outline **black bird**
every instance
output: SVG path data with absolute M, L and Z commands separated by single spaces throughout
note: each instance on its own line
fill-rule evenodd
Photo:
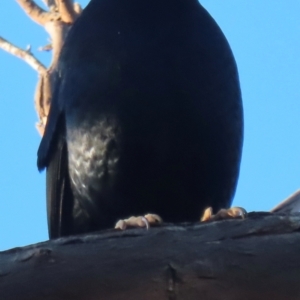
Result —
M 236 188 L 240 162 L 243 136 L 243 117 L 241 95 L 236 64 L 227 41 L 217 24 L 197 0 L 92 0 L 69 32 L 61 53 L 58 69 L 59 78 L 53 99 L 44 136 L 38 151 L 38 170 L 47 169 L 47 202 L 49 233 L 50 238 L 113 227 L 117 220 L 133 215 L 142 215 L 149 212 L 159 214 L 166 222 L 197 221 L 202 211 L 209 206 L 216 210 L 229 207 Z

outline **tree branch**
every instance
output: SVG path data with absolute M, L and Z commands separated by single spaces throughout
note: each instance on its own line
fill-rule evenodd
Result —
M 97 233 L 58 239 L 22 248 L 16 248 L 0 253 L 0 290 L 2 299 L 19 300 L 61 300 L 65 299 L 80 300 L 109 299 L 114 300 L 139 299 L 148 300 L 178 300 L 182 299 L 203 300 L 221 299 L 226 300 L 251 300 L 255 299 L 290 300 L 299 300 L 300 290 L 299 280 L 300 274 L 300 215 L 274 215 L 267 213 L 250 213 L 246 220 L 229 220 L 209 223 L 166 225 L 149 229 L 136 229 L 121 231 L 111 230 Z
M 79 3 L 75 2 L 77 3 L 74 3 L 74 9 L 78 16 L 82 13 L 82 8 Z
M 57 7 L 56 0 L 42 0 L 48 8 L 52 11 L 57 10 Z
M 34 21 L 40 25 L 44 26 L 46 23 L 58 17 L 55 13 L 51 12 L 48 12 L 44 10 L 40 7 L 32 0 L 16 0 L 18 3 L 30 18 Z
M 73 0 L 57 0 L 57 2 L 58 10 L 61 16 L 62 21 L 68 24 L 72 24 L 77 19 L 78 15 L 74 9 L 74 5 Z
M 300 190 L 298 190 L 284 200 L 271 210 L 271 212 L 280 212 L 289 213 L 300 212 Z
M 35 108 L 36 111 L 39 117 L 39 122 L 36 123 L 36 128 L 40 135 L 43 136 L 45 127 L 47 121 L 47 117 L 49 113 L 51 102 L 52 94 L 51 77 L 51 73 L 47 72 L 44 72 L 46 73 L 40 75 L 39 78 L 36 89 L 34 98 Z
M 68 32 L 74 22 L 80 14 L 82 10 L 78 3 L 74 4 L 73 0 L 43 0 L 49 10 L 48 12 L 36 4 L 34 0 L 16 0 L 18 3 L 31 19 L 44 27 L 51 37 L 51 45 L 41 49 L 44 50 L 52 50 L 52 60 L 48 69 L 28 50 L 23 50 L 12 44 L 0 37 L 0 48 L 22 59 L 26 62 L 39 73 L 39 79 L 35 93 L 35 108 L 39 117 L 39 122 L 35 125 L 38 131 L 42 136 L 46 124 L 47 118 L 51 103 L 52 93 L 55 87 L 57 76 L 57 64 L 60 52 Z
M 5 38 L 0 37 L 0 48 L 1 48 L 11 54 L 20 58 L 30 65 L 30 66 L 40 74 L 45 73 L 47 70 L 45 66 L 37 59 L 34 56 L 30 51 L 31 50 L 23 50 L 4 39 Z

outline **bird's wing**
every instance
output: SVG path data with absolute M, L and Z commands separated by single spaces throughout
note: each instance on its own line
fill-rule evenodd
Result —
M 73 205 L 69 203 L 72 201 L 72 195 L 69 182 L 67 148 L 65 135 L 66 133 L 64 113 L 59 102 L 60 86 L 60 82 L 57 82 L 56 88 L 52 100 L 44 135 L 40 144 L 38 151 L 38 157 L 37 164 L 40 171 L 46 168 L 46 189 L 47 207 L 48 229 L 50 238 L 55 238 L 67 234 L 72 223 L 68 218 L 72 218 L 69 211 Z
M 65 129 L 64 118 L 60 116 L 60 120 L 58 121 L 56 133 L 52 142 L 51 153 L 47 168 L 46 179 L 46 189 L 47 207 L 48 229 L 50 238 L 56 238 L 67 234 L 71 230 L 70 226 L 72 225 L 72 205 L 73 197 L 69 181 L 67 149 L 65 138 Z
M 300 212 L 300 190 L 297 191 L 279 204 L 270 211 L 274 213 L 277 212 L 292 213 L 296 212 Z
M 52 99 L 49 114 L 47 118 L 47 122 L 43 137 L 40 144 L 37 155 L 37 162 L 38 170 L 41 171 L 47 167 L 49 162 L 49 157 L 54 146 L 52 141 L 55 140 L 55 136 L 57 132 L 57 126 L 62 112 L 61 105 L 59 105 L 58 97 L 60 90 L 60 80 L 57 79 L 54 93 Z

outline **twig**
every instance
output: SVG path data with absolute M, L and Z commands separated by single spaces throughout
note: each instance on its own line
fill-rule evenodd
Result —
M 49 76 L 47 76 L 47 73 L 43 73 L 45 74 L 39 75 L 39 79 L 37 85 L 34 98 L 35 108 L 37 113 L 39 117 L 39 122 L 36 123 L 36 128 L 40 135 L 41 136 L 43 136 L 45 127 L 47 121 L 47 117 L 50 105 L 50 103 L 45 103 L 45 97 L 50 96 L 49 91 L 50 90 L 46 90 L 49 84 Z M 47 85 L 46 87 L 44 86 Z
M 23 50 L 20 48 L 12 44 L 6 40 L 1 37 L 0 38 L 0 48 L 1 48 L 9 53 L 22 59 L 27 63 L 35 70 L 40 74 L 45 73 L 47 70 L 45 66 L 38 60 L 34 57 L 34 56 L 30 51 Z
M 79 3 L 75 2 L 74 5 L 74 10 L 77 14 L 79 16 L 82 12 L 83 9 L 82 8 Z
M 38 50 L 41 51 L 51 51 L 53 48 L 52 44 L 47 44 L 47 45 L 39 47 Z
M 31 19 L 43 27 L 47 31 L 51 38 L 51 44 L 41 48 L 40 50 L 45 51 L 53 50 L 52 53 L 52 60 L 48 69 L 31 53 L 30 48 L 24 50 L 12 44 L 6 40 L 0 37 L 0 48 L 22 59 L 30 65 L 35 70 L 39 73 L 39 79 L 35 93 L 35 108 L 39 117 L 39 122 L 35 125 L 41 136 L 44 130 L 51 103 L 52 93 L 55 85 L 57 73 L 56 70 L 58 58 L 66 36 L 71 26 L 80 14 L 82 10 L 79 4 L 74 2 L 73 0 L 41 0 L 46 4 L 46 9 L 41 8 L 34 0 L 16 0 L 21 7 Z
M 78 16 L 74 9 L 74 5 L 73 0 L 57 0 L 57 4 L 58 10 L 61 16 L 63 22 L 70 24 L 74 23 Z
M 54 10 L 57 5 L 56 2 L 56 0 L 42 0 L 48 8 L 52 11 Z
M 16 0 L 18 3 L 23 9 L 31 19 L 40 25 L 44 25 L 48 22 L 58 17 L 55 13 L 51 12 L 48 12 L 44 10 L 40 7 L 32 0 Z

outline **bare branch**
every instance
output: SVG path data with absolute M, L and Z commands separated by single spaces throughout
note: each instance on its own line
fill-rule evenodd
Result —
M 75 4 L 74 2 L 74 10 L 77 14 L 79 16 L 81 14 L 82 10 L 82 8 L 80 4 L 76 2 Z
M 42 26 L 46 23 L 50 21 L 56 17 L 51 11 L 51 13 L 44 10 L 40 7 L 32 0 L 16 0 L 30 18 L 37 23 Z
M 1 48 L 9 53 L 22 59 L 27 63 L 35 70 L 40 74 L 45 73 L 47 70 L 45 66 L 38 60 L 34 57 L 34 56 L 30 51 L 23 50 L 20 48 L 12 44 L 6 40 L 1 37 L 0 38 L 0 48 Z
M 56 0 L 42 0 L 48 8 L 52 11 L 54 11 L 56 7 Z
M 47 44 L 47 45 L 39 47 L 38 50 L 41 51 L 51 51 L 53 48 L 52 44 Z
M 68 24 L 70 24 L 74 23 L 74 22 L 78 16 L 78 15 L 74 9 L 74 7 L 73 0 L 57 0 L 57 2 L 58 10 L 61 16 L 62 21 Z
M 41 76 L 40 74 L 36 89 L 35 94 L 34 100 L 35 104 L 35 108 L 37 113 L 39 117 L 39 121 L 40 122 L 36 123 L 36 128 L 40 135 L 41 136 L 43 136 L 44 132 L 44 130 L 47 118 L 44 113 L 43 106 L 43 102 L 44 76 Z M 44 123 L 44 119 L 45 117 L 45 121 Z
M 0 48 L 2 48 L 8 52 L 24 60 L 39 73 L 39 79 L 35 93 L 35 108 L 39 117 L 39 122 L 35 125 L 41 136 L 44 130 L 51 103 L 52 95 L 56 80 L 56 69 L 60 51 L 69 30 L 74 22 L 81 13 L 82 9 L 78 3 L 76 3 L 72 0 L 42 0 L 46 6 L 46 10 L 36 4 L 35 0 L 16 0 L 30 18 L 38 24 L 43 26 L 50 36 L 51 40 L 51 44 L 40 48 L 39 51 L 47 51 L 52 50 L 52 60 L 48 69 L 34 57 L 29 48 L 23 50 L 13 45 L 0 37 Z

